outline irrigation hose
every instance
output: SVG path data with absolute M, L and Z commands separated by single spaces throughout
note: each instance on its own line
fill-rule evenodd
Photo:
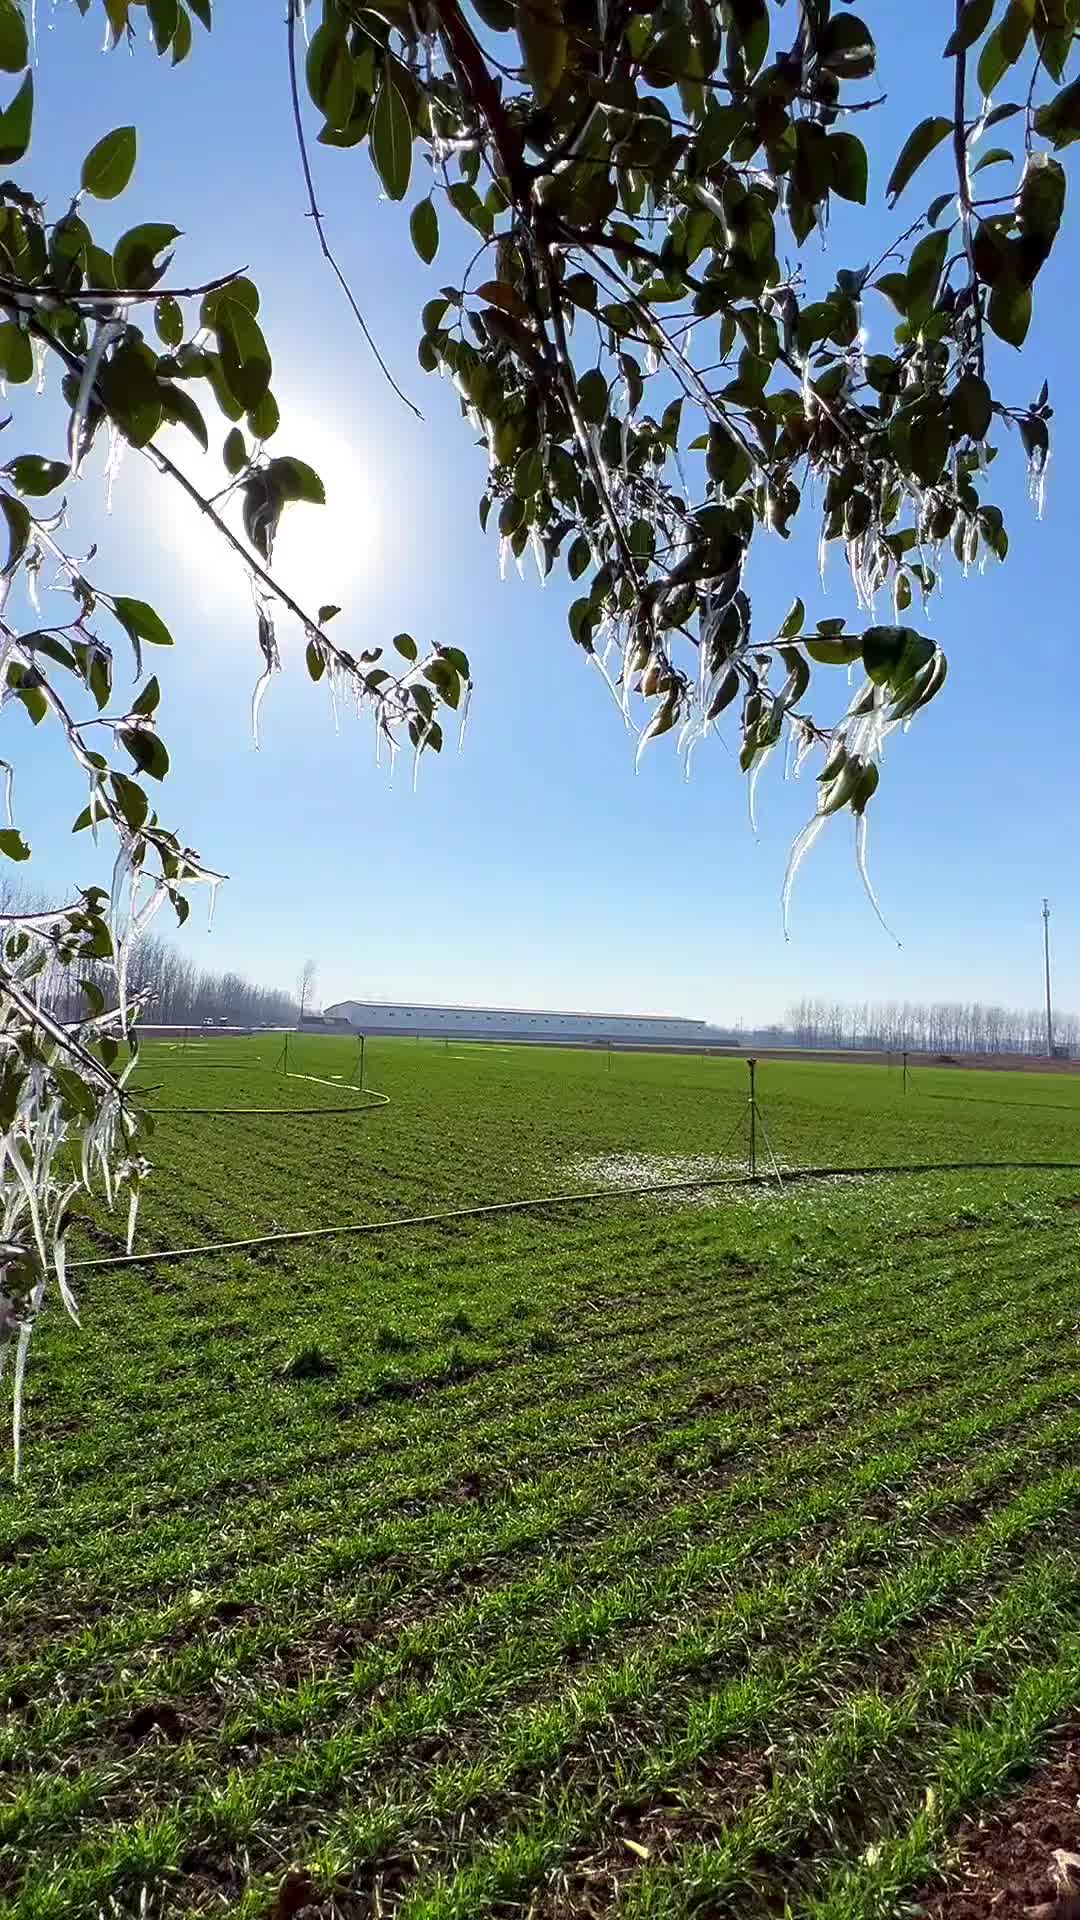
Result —
M 102 1257 L 67 1263 L 69 1272 L 172 1263 L 213 1253 L 248 1251 L 262 1246 L 424 1227 L 467 1218 L 498 1215 L 663 1193 L 687 1192 L 716 1187 L 746 1188 L 768 1185 L 777 1177 L 772 1173 L 741 1176 L 719 1175 L 641 1185 L 630 1188 L 609 1187 L 576 1193 L 523 1198 L 376 1221 L 280 1232 L 244 1239 L 214 1242 L 198 1246 Z M 878 1166 L 802 1168 L 784 1170 L 783 1184 L 814 1179 L 920 1174 L 940 1172 L 1036 1170 L 1080 1172 L 1080 1163 L 1053 1161 L 970 1161 Z
M 264 1108 L 260 1107 L 146 1107 L 138 1110 L 158 1117 L 174 1115 L 195 1116 L 263 1117 L 288 1118 L 351 1114 L 358 1115 L 377 1106 L 390 1104 L 390 1097 L 368 1088 L 365 1092 L 369 1096 L 360 1107 L 351 1105 L 289 1108 L 285 1107 Z

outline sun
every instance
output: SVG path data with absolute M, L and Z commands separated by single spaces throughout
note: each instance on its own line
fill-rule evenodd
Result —
M 313 413 L 283 408 L 282 424 L 266 449 L 267 456 L 294 454 L 316 470 L 325 487 L 325 506 L 289 502 L 282 512 L 270 567 L 276 581 L 315 620 L 321 605 L 338 605 L 347 616 L 371 585 L 382 540 L 380 505 L 370 457 L 330 422 Z M 137 498 L 125 497 L 125 470 L 115 493 L 118 515 L 128 508 L 136 521 L 153 516 L 180 575 L 185 602 L 207 617 L 231 627 L 251 610 L 250 583 L 241 559 L 206 515 L 191 504 L 180 525 L 176 500 L 167 484 L 139 490 Z M 190 436 L 173 429 L 160 437 L 162 447 L 206 497 L 246 550 L 251 551 L 243 531 L 241 487 L 222 493 L 223 471 L 217 447 L 204 457 L 193 451 Z

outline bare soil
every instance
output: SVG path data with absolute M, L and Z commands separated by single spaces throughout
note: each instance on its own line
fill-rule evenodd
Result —
M 1080 1920 L 1080 1726 L 1077 1722 L 1056 1741 L 1045 1762 L 995 1814 L 963 1823 L 954 1855 L 948 1863 L 946 1888 L 926 1891 L 918 1903 L 928 1920 Z

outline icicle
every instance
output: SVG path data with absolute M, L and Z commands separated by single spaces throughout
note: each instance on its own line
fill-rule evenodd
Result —
M 460 713 L 458 741 L 458 752 L 462 752 L 464 748 L 473 688 L 471 680 L 466 682 Z
M 856 816 L 855 828 L 856 858 L 859 873 L 872 908 L 882 928 L 896 944 L 899 948 L 902 944 L 884 919 L 869 874 L 867 860 L 868 820 L 865 811 Z
M 826 582 L 825 578 L 828 553 L 828 544 L 824 524 L 819 536 L 818 549 L 818 567 L 821 584 L 824 590 Z
M 504 535 L 500 540 L 498 556 L 499 574 L 500 581 L 505 581 L 508 557 L 511 551 L 510 542 Z
M 40 619 L 42 611 L 39 596 L 38 581 L 43 559 L 41 548 L 31 544 L 24 565 L 27 594 L 34 612 Z
M 31 1294 L 28 1315 L 20 1326 L 16 1351 L 13 1386 L 13 1431 L 14 1477 L 16 1484 L 20 1479 L 22 1417 L 26 1361 L 35 1318 L 40 1307 L 44 1289 L 44 1280 L 38 1280 Z
M 133 1250 L 140 1195 L 139 1184 L 134 1183 L 129 1198 L 126 1238 L 126 1252 L 129 1256 Z
M 32 340 L 33 359 L 36 372 L 35 393 L 39 396 L 43 394 L 45 390 L 47 355 L 46 344 L 35 335 Z
M 122 460 L 125 443 L 123 436 L 115 423 L 111 419 L 108 428 L 108 452 L 104 471 L 105 493 L 105 510 L 108 515 L 112 513 L 113 491 L 115 482 Z
M 259 751 L 259 716 L 262 703 L 267 689 L 273 676 L 273 669 L 267 665 L 256 683 L 252 698 L 251 719 L 254 748 Z
M 4 803 L 7 827 L 12 827 L 14 823 L 12 802 L 13 790 L 13 769 L 7 761 L 0 761 L 0 766 L 3 770 L 4 780 Z
M 20 1481 L 22 1450 L 22 1417 L 24 1385 L 27 1353 L 32 1331 L 31 1324 L 27 1321 L 20 1329 L 17 1342 L 13 1386 L 13 1417 L 12 1434 L 14 1461 L 13 1476 L 16 1484 Z
M 71 1319 L 78 1325 L 80 1321 L 77 1303 L 68 1282 L 66 1272 L 66 1245 L 64 1237 L 60 1237 L 55 1243 L 54 1252 L 54 1265 L 57 1282 L 62 1301 Z
M 752 768 L 747 786 L 749 819 L 751 831 L 757 837 L 756 795 L 758 782 L 762 771 L 773 750 L 770 746 L 765 749 Z
M 1049 450 L 1038 450 L 1030 457 L 1028 465 L 1028 486 L 1029 496 L 1033 501 L 1037 519 L 1042 520 L 1044 514 L 1047 471 L 1050 460 Z
M 306 49 L 310 45 L 307 12 L 307 0 L 296 0 L 298 16 Z
M 785 940 L 790 940 L 789 921 L 789 908 L 793 887 L 800 867 L 824 828 L 828 816 L 819 812 L 801 829 L 792 846 L 782 889 L 781 900 L 782 920 Z
M 87 411 L 101 359 L 110 344 L 124 332 L 123 324 L 115 321 L 97 322 L 93 340 L 84 362 L 75 404 L 71 417 L 69 431 L 70 474 L 73 479 L 78 477 L 85 451 L 83 443 Z
M 207 933 L 212 933 L 218 891 L 221 884 L 221 875 L 212 875 L 208 880 L 208 891 L 209 895 L 208 908 Z
M 24 1164 L 18 1145 L 14 1145 L 9 1157 L 10 1164 L 23 1189 L 30 1217 L 36 1248 L 43 1268 L 47 1267 L 48 1261 L 37 1194 L 29 1171 Z

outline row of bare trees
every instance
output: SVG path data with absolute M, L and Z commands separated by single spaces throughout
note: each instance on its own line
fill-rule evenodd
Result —
M 1046 1018 L 1044 1010 L 1014 1010 L 978 1002 L 835 1002 L 820 998 L 804 998 L 789 1009 L 786 1020 L 796 1046 L 811 1047 L 960 1054 L 975 1053 L 1045 1055 L 1047 1048 Z M 1072 1014 L 1054 1014 L 1054 1043 L 1080 1051 L 1080 1017 Z
M 297 1005 L 289 993 L 256 984 L 232 971 L 218 973 L 201 968 L 161 938 L 147 934 L 131 954 L 128 972 L 128 993 L 142 1001 L 144 1022 L 181 1025 L 199 1025 L 207 1020 L 245 1026 L 295 1022 Z M 63 1020 L 76 1018 L 86 1005 L 78 989 L 82 977 L 100 975 L 98 983 L 106 993 L 112 984 L 110 971 L 91 962 L 59 970 L 53 1009 Z
M 208 1020 L 250 1026 L 296 1022 L 297 1001 L 289 992 L 256 984 L 232 971 L 219 973 L 202 968 L 162 938 L 148 932 L 138 943 L 130 955 L 127 977 L 127 994 L 142 1001 L 145 1022 L 194 1026 Z M 112 967 L 92 960 L 71 965 L 47 967 L 41 982 L 41 999 L 57 1017 L 66 1022 L 85 1016 L 87 1003 L 81 989 L 83 980 L 94 980 L 111 1004 L 116 995 Z M 46 912 L 49 904 L 26 889 L 16 877 L 0 880 L 0 914 Z M 307 962 L 311 972 L 306 984 L 309 998 L 314 984 L 314 968 Z

